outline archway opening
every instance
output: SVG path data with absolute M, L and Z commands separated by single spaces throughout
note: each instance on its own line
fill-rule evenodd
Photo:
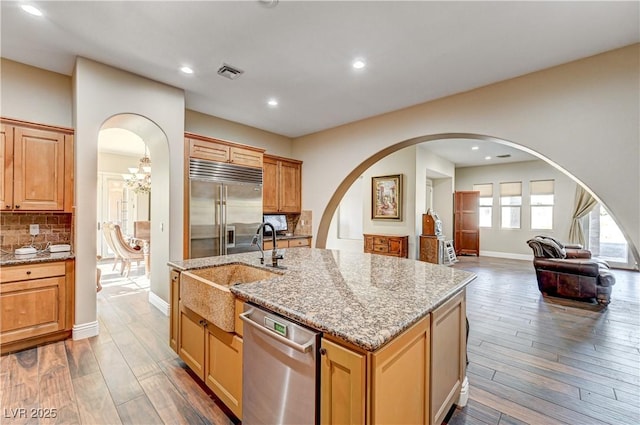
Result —
M 403 150 L 416 149 L 416 145 L 426 147 L 446 144 L 449 151 L 457 142 L 463 140 L 480 146 L 495 145 L 502 149 L 507 149 L 516 155 L 515 161 L 531 161 L 530 165 L 539 164 L 539 168 L 546 168 L 552 170 L 549 174 L 554 175 L 560 183 L 564 182 L 564 186 L 560 192 L 562 196 L 561 202 L 562 208 L 568 211 L 559 210 L 555 215 L 561 217 L 565 222 L 569 221 L 569 215 L 573 207 L 574 196 L 576 185 L 585 189 L 596 201 L 601 207 L 606 208 L 599 197 L 574 176 L 553 161 L 534 151 L 510 141 L 491 136 L 463 133 L 448 133 L 444 134 L 437 134 L 409 139 L 388 147 L 365 160 L 355 168 L 339 186 L 330 200 L 321 218 L 317 233 L 316 246 L 332 248 L 334 234 L 340 231 L 336 224 L 341 220 L 338 207 L 349 190 L 353 197 L 354 185 L 364 186 L 363 199 L 371 195 L 367 191 L 368 180 L 362 181 L 362 176 L 371 177 L 368 172 L 371 168 L 380 170 L 380 165 Z M 428 200 L 420 199 L 420 191 L 428 191 L 427 184 L 431 181 L 424 182 L 424 175 L 420 175 L 422 179 L 415 180 L 415 192 L 407 193 L 407 197 L 416 196 L 416 212 L 413 216 L 409 214 L 407 218 L 415 222 L 415 227 L 409 229 L 413 231 L 413 235 L 409 232 L 412 237 L 420 234 L 420 209 L 422 205 L 422 213 L 426 212 Z M 633 268 L 638 258 L 637 249 L 631 244 L 628 235 L 624 235 L 623 246 L 628 247 L 629 253 L 626 263 L 623 261 L 616 264 L 619 268 Z M 560 225 L 558 233 L 551 229 L 549 233 L 567 241 L 568 227 L 564 228 Z M 529 214 L 533 214 L 533 208 L 529 208 L 529 199 L 525 200 L 527 209 L 525 213 L 526 221 L 523 225 L 529 226 Z M 372 226 L 368 219 L 367 214 L 363 214 L 364 230 L 370 230 Z M 506 165 L 507 160 L 486 162 L 496 166 Z M 531 175 L 525 174 L 527 180 L 538 180 L 537 171 Z M 352 241 L 353 249 L 361 249 L 361 243 L 357 241 Z M 455 186 L 450 182 L 451 189 L 448 195 L 450 200 Z M 368 199 L 364 199 L 362 203 L 364 211 L 366 210 Z M 536 231 L 530 230 L 530 234 L 543 234 L 545 231 Z M 526 180 L 524 184 L 529 195 L 528 186 L 531 182 Z M 455 180 L 455 170 L 448 178 Z M 445 213 L 452 213 L 452 210 L 445 208 Z M 446 176 L 435 173 L 436 178 Z M 521 236 L 526 238 L 527 234 L 523 231 Z M 508 237 L 503 231 L 502 239 Z M 588 218 L 585 222 L 587 228 L 589 227 Z M 387 167 L 389 174 L 394 170 Z M 500 211 L 499 203 L 495 210 Z M 473 190 L 469 187 L 465 189 L 456 190 Z M 480 164 L 476 167 L 482 167 L 486 164 Z M 509 181 L 508 177 L 501 181 Z M 500 227 L 502 223 L 498 223 L 496 227 Z M 468 143 L 464 147 L 471 147 Z M 451 215 L 449 225 L 453 219 Z M 444 178 L 438 180 L 444 182 Z M 384 231 L 384 227 L 378 226 Z M 536 229 L 532 225 L 530 229 Z M 394 229 L 402 231 L 406 229 Z M 523 259 L 525 254 L 521 253 Z M 482 183 L 480 180 L 475 183 Z M 353 200 L 351 207 L 353 210 Z
M 102 199 L 98 199 L 98 222 L 105 219 L 118 222 L 126 239 L 133 245 L 138 244 L 141 250 L 148 250 L 145 259 L 145 271 L 150 281 L 149 301 L 164 313 L 168 315 L 168 304 L 154 293 L 154 288 L 162 288 L 165 280 L 165 265 L 169 258 L 169 234 L 168 230 L 170 201 L 165 189 L 169 184 L 169 141 L 163 130 L 151 120 L 143 116 L 135 114 L 124 113 L 115 115 L 105 120 L 101 127 L 98 141 L 99 173 L 100 180 L 97 185 L 112 184 L 116 193 L 114 200 L 103 194 Z M 97 238 L 99 249 L 104 253 L 102 231 Z M 148 158 L 152 164 L 143 164 L 144 158 Z M 136 179 L 136 174 L 141 180 L 128 182 L 127 179 Z M 150 187 L 146 187 L 144 181 L 150 180 Z M 137 172 L 128 168 L 141 168 Z M 121 204 L 115 204 L 119 199 Z M 148 171 L 149 175 L 143 175 Z

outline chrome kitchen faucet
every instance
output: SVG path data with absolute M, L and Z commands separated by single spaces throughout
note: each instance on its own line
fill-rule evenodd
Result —
M 283 266 L 278 265 L 278 260 L 283 259 L 283 255 L 282 251 L 277 249 L 276 238 L 276 232 L 273 225 L 267 222 L 263 222 L 259 227 L 251 242 L 252 245 L 257 245 L 261 253 L 261 264 L 264 264 L 264 252 L 262 248 L 262 241 L 259 241 L 260 232 L 267 226 L 271 228 L 272 240 L 273 247 L 272 248 L 272 254 L 271 256 L 272 262 L 271 266 L 275 268 L 286 268 Z

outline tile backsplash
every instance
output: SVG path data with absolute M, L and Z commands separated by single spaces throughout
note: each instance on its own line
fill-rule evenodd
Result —
M 72 213 L 21 213 L 3 212 L 0 216 L 0 248 L 4 251 L 13 252 L 16 248 L 31 245 L 32 237 L 29 232 L 29 224 L 39 224 L 39 234 L 34 238 L 33 243 L 36 248 L 44 248 L 49 241 L 52 244 L 71 243 L 72 239 Z

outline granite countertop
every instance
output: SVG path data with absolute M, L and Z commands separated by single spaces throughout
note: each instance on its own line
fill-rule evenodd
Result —
M 48 251 L 44 251 L 34 254 L 18 255 L 11 253 L 4 253 L 0 255 L 0 266 L 4 266 L 21 265 L 26 264 L 59 261 L 76 258 L 73 251 L 51 253 Z
M 278 262 L 288 268 L 280 270 L 267 267 L 269 271 L 275 271 L 283 275 L 268 280 L 232 286 L 230 290 L 238 297 L 323 332 L 333 335 L 369 351 L 375 351 L 457 293 L 477 276 L 473 273 L 439 265 L 400 258 L 369 254 L 309 248 L 286 250 L 284 259 Z M 258 253 L 253 252 L 225 256 L 169 262 L 170 266 L 182 271 L 232 263 L 242 263 L 261 267 Z M 265 262 L 269 261 L 270 251 L 265 251 Z

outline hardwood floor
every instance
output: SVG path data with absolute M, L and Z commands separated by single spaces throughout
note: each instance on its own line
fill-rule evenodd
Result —
M 588 303 L 543 297 L 539 294 L 531 262 L 480 257 L 462 257 L 454 267 L 474 271 L 479 276 L 467 289 L 467 310 L 471 327 L 468 343 L 470 394 L 468 406 L 454 411 L 448 424 L 640 424 L 640 273 L 615 271 L 617 282 L 613 289 L 612 302 L 606 310 Z M 142 267 L 133 268 L 130 279 L 123 279 L 106 263 L 103 268 L 103 289 L 98 295 L 99 337 L 51 344 L 0 357 L 1 424 L 47 424 L 51 423 L 112 424 L 232 424 L 235 420 L 213 395 L 194 381 L 185 365 L 168 346 L 168 319 L 148 303 L 148 284 Z
M 612 303 L 606 308 L 583 302 L 540 296 L 531 262 L 483 257 L 461 257 L 455 267 L 475 272 L 479 276 L 467 289 L 467 313 L 470 324 L 468 348 L 469 365 L 470 399 L 467 407 L 455 411 L 448 424 L 455 424 L 636 424 L 640 423 L 640 273 L 614 270 L 617 281 L 612 293 Z

